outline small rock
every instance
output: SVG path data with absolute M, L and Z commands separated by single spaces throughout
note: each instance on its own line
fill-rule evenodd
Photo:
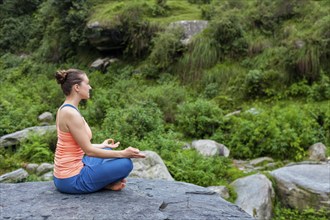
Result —
M 273 162 L 273 159 L 269 157 L 260 157 L 262 158 L 257 158 L 252 160 L 249 162 L 252 166 L 256 166 L 264 164 L 266 162 Z
M 38 120 L 41 122 L 48 123 L 53 121 L 53 117 L 52 113 L 48 112 L 46 112 L 42 113 L 42 114 L 38 116 Z
M 36 171 L 37 175 L 41 175 L 48 172 L 53 170 L 54 165 L 52 164 L 46 163 L 42 163 L 37 169 Z
M 41 179 L 44 181 L 49 181 L 53 180 L 53 172 L 51 171 L 49 172 L 48 172 L 42 175 Z
M 34 163 L 30 163 L 29 165 L 28 163 L 25 167 L 25 169 L 29 172 L 33 173 L 36 172 L 37 169 L 39 165 Z
M 312 160 L 321 161 L 325 161 L 326 159 L 326 146 L 324 144 L 320 143 L 317 143 L 309 147 L 309 159 Z

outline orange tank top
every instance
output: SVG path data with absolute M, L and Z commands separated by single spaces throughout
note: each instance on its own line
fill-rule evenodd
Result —
M 58 139 L 55 153 L 54 164 L 54 177 L 62 179 L 71 177 L 79 174 L 84 165 L 82 161 L 84 154 L 83 150 L 81 148 L 74 139 L 70 132 L 65 132 L 61 131 L 57 124 L 57 133 Z M 86 129 L 88 134 L 91 140 L 92 133 L 87 123 L 85 122 Z

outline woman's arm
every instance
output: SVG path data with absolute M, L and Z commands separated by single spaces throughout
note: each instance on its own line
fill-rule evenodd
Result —
M 90 141 L 86 130 L 84 122 L 79 113 L 73 110 L 69 109 L 63 113 L 61 119 L 62 121 L 66 121 L 66 124 L 70 132 L 77 143 L 81 147 L 85 154 L 92 157 L 107 158 L 142 158 L 146 157 L 142 154 L 140 154 L 138 149 L 131 147 L 129 147 L 124 150 L 114 151 L 116 150 L 108 150 L 102 149 L 98 147 L 93 146 Z

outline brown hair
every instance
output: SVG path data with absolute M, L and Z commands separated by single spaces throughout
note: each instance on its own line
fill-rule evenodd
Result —
M 61 85 L 62 90 L 65 95 L 67 96 L 71 93 L 72 87 L 72 86 L 76 84 L 80 84 L 83 80 L 82 75 L 86 74 L 82 71 L 77 69 L 69 69 L 67 70 L 60 70 L 55 73 L 55 77 L 57 81 L 57 83 Z

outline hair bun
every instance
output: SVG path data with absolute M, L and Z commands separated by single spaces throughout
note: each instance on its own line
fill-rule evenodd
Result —
M 60 70 L 55 73 L 55 77 L 57 81 L 58 84 L 64 84 L 64 83 L 66 80 L 68 73 L 68 71 L 64 70 Z

